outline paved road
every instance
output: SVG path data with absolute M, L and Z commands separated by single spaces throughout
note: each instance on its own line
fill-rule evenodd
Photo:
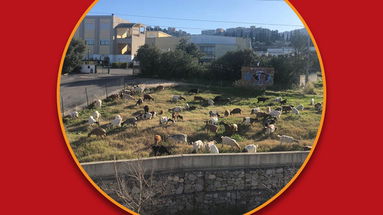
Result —
M 169 86 L 178 84 L 173 82 L 155 79 L 135 78 L 132 74 L 131 70 L 111 70 L 111 74 L 85 74 L 63 75 L 61 78 L 60 88 L 61 104 L 62 111 L 66 114 L 74 109 L 79 110 L 87 104 L 86 90 L 88 95 L 88 102 L 90 103 L 98 99 L 102 99 L 124 88 L 124 86 L 139 84 L 143 84 L 147 87 L 155 87 L 159 85 Z

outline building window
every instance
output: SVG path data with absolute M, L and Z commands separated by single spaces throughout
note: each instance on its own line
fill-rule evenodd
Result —
M 106 23 L 100 23 L 100 29 L 103 30 L 110 30 L 110 24 Z
M 110 45 L 110 41 L 108 40 L 100 40 L 100 45 Z
M 95 41 L 92 39 L 85 39 L 85 44 L 88 45 L 95 45 Z
M 200 51 L 205 54 L 205 55 L 210 57 L 214 57 L 215 47 L 213 46 L 200 46 Z
M 86 31 L 87 30 L 95 30 L 95 24 L 93 23 L 85 23 L 84 27 Z

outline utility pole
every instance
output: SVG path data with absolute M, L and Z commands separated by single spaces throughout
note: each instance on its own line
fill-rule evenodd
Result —
M 308 84 L 309 76 L 309 60 L 310 44 L 310 36 L 308 35 L 307 39 L 307 43 L 306 58 L 306 68 L 305 81 L 305 85 Z

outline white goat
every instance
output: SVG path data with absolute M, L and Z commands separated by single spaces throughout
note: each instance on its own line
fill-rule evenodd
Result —
M 282 97 L 276 97 L 274 100 L 274 102 L 281 102 L 282 101 Z
M 214 101 L 212 99 L 208 99 L 207 102 L 209 106 L 213 106 L 214 105 Z
M 79 112 L 75 111 L 74 111 L 70 113 L 70 117 L 73 118 L 78 118 L 79 116 Z
M 101 115 L 97 110 L 95 111 L 94 112 L 92 115 L 95 120 L 98 121 Z
M 303 111 L 304 110 L 304 106 L 302 104 L 298 104 L 300 105 L 296 106 L 296 109 L 300 111 Z
M 89 116 L 88 123 L 89 125 L 98 124 L 98 122 L 92 117 L 94 116 Z
M 153 115 L 150 113 L 146 113 L 142 115 L 142 117 L 145 121 L 146 120 L 152 119 Z
M 177 143 L 187 143 L 187 135 L 185 134 L 174 134 L 176 135 L 172 135 L 167 138 L 170 138 L 168 139 Z
M 292 113 L 298 115 L 300 114 L 298 109 L 294 107 L 292 107 Z
M 171 101 L 173 102 L 177 102 L 182 99 L 185 100 L 185 98 L 179 95 L 173 95 Z
M 101 108 L 102 106 L 102 100 L 98 99 L 99 100 L 96 100 L 95 104 L 96 108 Z
M 254 153 L 258 152 L 257 151 L 258 145 L 251 144 L 246 146 L 245 145 L 243 152 Z
M 257 112 L 261 112 L 261 109 L 258 107 L 251 109 L 251 114 L 256 114 Z
M 210 144 L 209 147 L 209 152 L 212 153 L 219 153 L 218 147 L 214 144 Z
M 235 147 L 239 149 L 240 151 L 240 147 L 236 140 L 226 136 L 221 136 L 222 141 L 222 145 L 224 144 L 229 145 L 233 147 Z
M 211 117 L 208 122 L 210 124 L 214 125 L 218 124 L 218 117 Z
M 294 138 L 290 136 L 284 135 L 276 135 L 280 138 L 280 142 L 281 144 L 284 143 L 292 143 L 294 142 L 299 143 L 299 141 Z
M 282 111 L 280 111 L 274 110 L 269 113 L 270 116 L 280 118 L 280 117 L 282 113 Z
M 169 118 L 167 117 L 161 117 L 160 120 L 160 125 L 166 124 L 168 122 Z
M 310 104 L 310 105 L 314 106 L 315 102 L 314 98 L 312 98 Z
M 169 112 L 177 112 L 178 113 L 182 111 L 184 109 L 182 107 L 179 106 L 169 109 Z
M 201 150 L 203 150 L 205 144 L 200 140 L 196 140 L 198 141 L 192 142 L 193 148 L 193 152 L 196 153 Z
M 265 134 L 269 136 L 270 135 L 275 132 L 277 128 L 276 128 L 274 124 L 269 124 L 269 125 L 265 127 Z
M 119 115 L 116 115 L 115 119 L 111 121 L 112 128 L 113 127 L 121 127 L 122 119 L 123 118 Z

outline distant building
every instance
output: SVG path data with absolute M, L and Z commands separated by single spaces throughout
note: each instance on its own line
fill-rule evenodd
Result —
M 84 40 L 86 44 L 87 48 L 86 58 L 89 59 L 103 60 L 105 56 L 109 58 L 111 62 L 130 62 L 136 54 L 139 47 L 145 44 L 145 26 L 138 23 L 130 23 L 126 20 L 117 17 L 113 15 L 90 15 L 85 17 L 75 33 L 74 38 Z
M 170 37 L 172 36 L 168 34 L 161 31 L 146 31 L 146 38 L 150 38 L 165 37 Z
M 200 60 L 207 61 L 211 61 L 222 56 L 230 51 L 236 51 L 240 50 L 251 49 L 251 44 L 250 39 L 246 38 L 229 37 L 221 36 L 199 35 L 190 35 L 192 36 L 180 37 L 165 37 L 151 38 L 147 38 L 146 43 L 147 44 L 158 48 L 162 51 L 170 51 L 175 49 L 181 39 L 184 38 L 190 42 L 195 44 L 204 55 Z

